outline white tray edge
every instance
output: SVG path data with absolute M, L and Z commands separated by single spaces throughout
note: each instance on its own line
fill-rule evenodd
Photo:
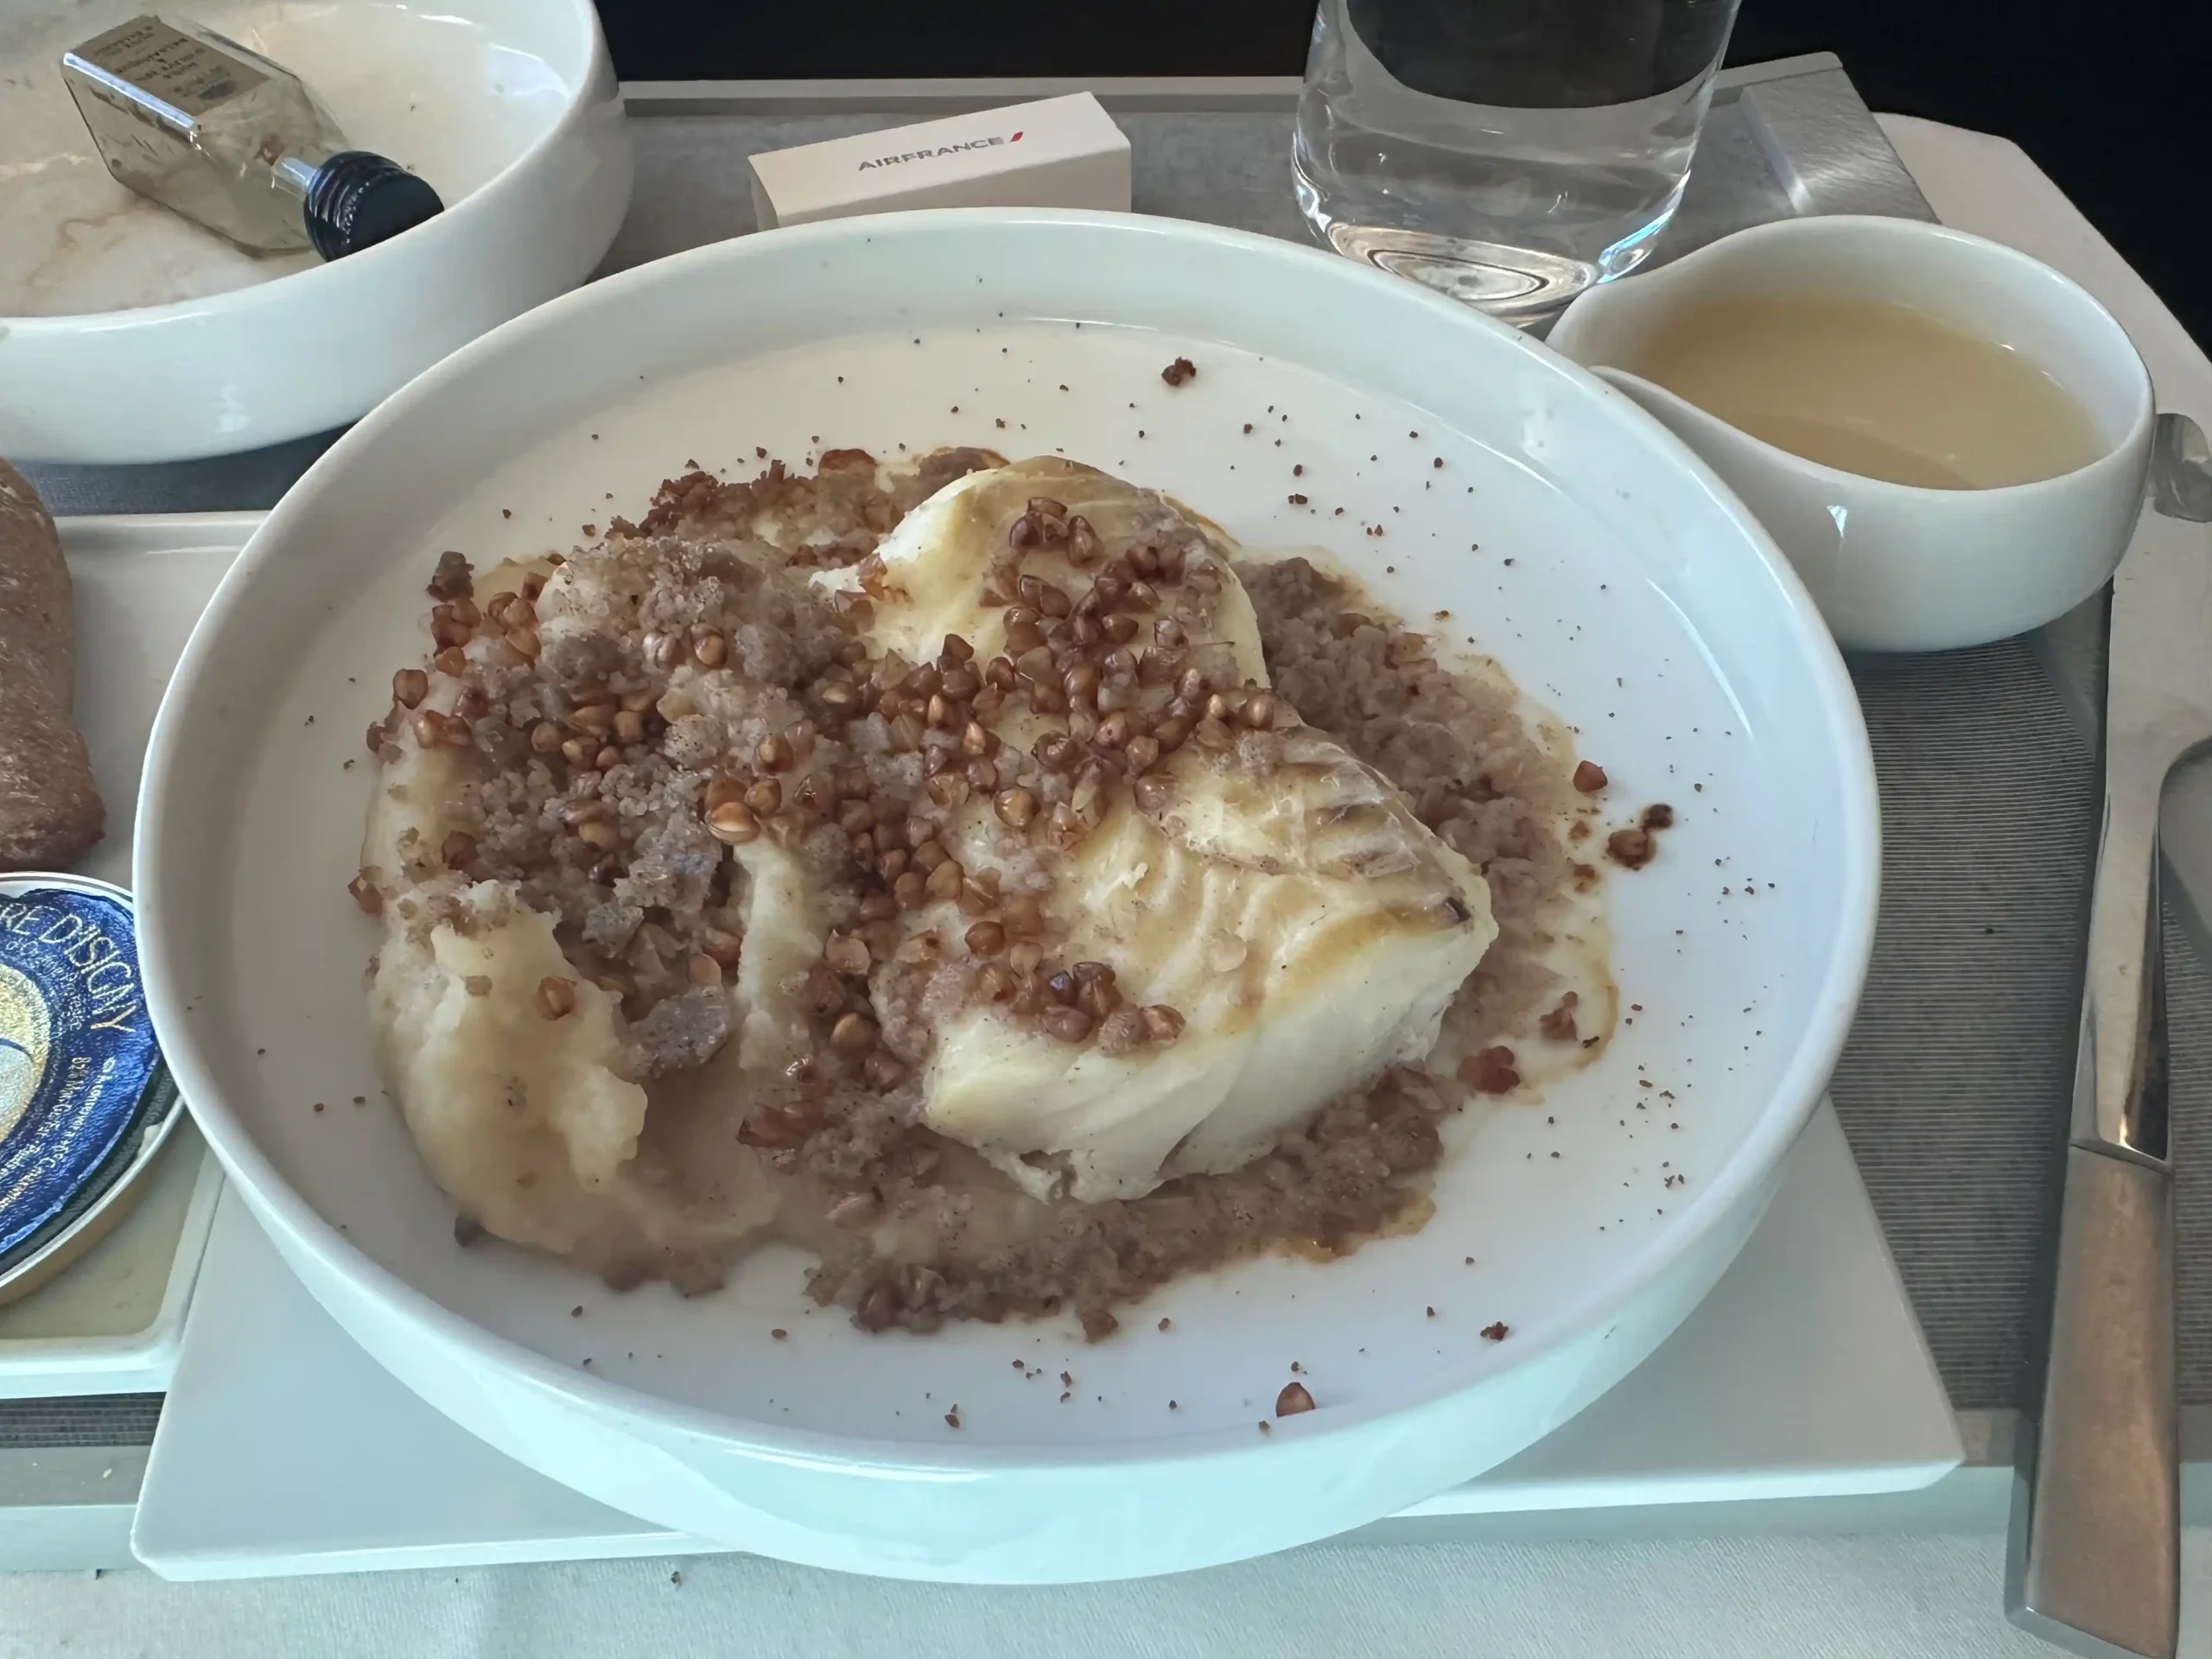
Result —
M 151 1321 L 140 1332 L 91 1338 L 42 1338 L 0 1342 L 0 1399 L 56 1398 L 164 1391 L 169 1384 L 223 1182 L 221 1168 L 192 1125 L 180 1124 L 164 1157 L 198 1160 L 199 1166 L 160 1304 Z

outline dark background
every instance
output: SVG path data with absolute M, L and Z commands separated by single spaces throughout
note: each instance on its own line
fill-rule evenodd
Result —
M 2202 0 L 2108 0 L 2070 6 L 1987 0 L 1744 0 L 1729 57 L 1740 64 L 1821 49 L 1837 52 L 1870 105 L 2003 135 L 2020 143 L 2151 283 L 2200 340 L 2212 340 L 2212 238 L 2204 223 L 2212 204 L 2212 5 Z M 627 79 L 1298 74 L 1303 67 L 1313 0 L 1104 0 L 1085 6 L 1025 0 L 598 0 L 619 70 Z

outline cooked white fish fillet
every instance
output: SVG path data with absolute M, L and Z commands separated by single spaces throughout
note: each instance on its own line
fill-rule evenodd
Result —
M 1418 821 L 1388 783 L 1325 734 L 1301 726 L 1282 734 L 1256 766 L 1187 745 L 1159 765 L 1173 791 L 1155 810 L 1118 793 L 1099 826 L 1064 857 L 1043 899 L 1060 959 L 1107 963 L 1129 1002 L 1172 1007 L 1185 1018 L 1179 1040 L 1117 1054 L 1058 1041 L 995 1004 L 973 1003 L 944 1020 L 926 1067 L 925 1117 L 934 1129 L 973 1147 L 1030 1192 L 1092 1201 L 1139 1196 L 1173 1176 L 1234 1169 L 1338 1094 L 1434 1047 L 1444 1008 L 1497 937 L 1484 878 Z M 1268 684 L 1254 613 L 1228 563 L 1228 538 L 1166 497 L 1070 462 L 1045 459 L 969 475 L 912 512 L 884 543 L 870 631 L 876 644 L 925 660 L 949 632 L 969 639 L 980 662 L 1003 646 L 1005 594 L 985 597 L 1011 521 L 1033 497 L 1050 498 L 1090 522 L 1110 544 L 1175 538 L 1219 575 L 1212 632 L 1243 682 Z M 1006 835 L 986 802 L 966 808 L 950 847 L 970 871 L 1007 864 Z M 1030 551 L 1021 565 L 1081 598 L 1093 578 L 1064 556 Z M 945 903 L 911 912 L 909 931 L 960 931 L 957 910 Z M 1047 722 L 1007 720 L 1007 741 L 1025 746 Z M 849 571 L 819 577 L 824 586 L 851 585 Z
M 1135 784 L 1117 775 L 1087 831 L 1058 846 L 1008 825 L 988 791 L 948 810 L 939 836 L 961 867 L 1039 906 L 1052 963 L 1106 965 L 1125 1011 L 1148 1009 L 1177 1029 L 1133 1042 L 1063 1039 L 1036 1016 L 971 993 L 897 1007 L 905 950 L 877 957 L 868 985 L 888 1046 L 919 1071 L 919 1114 L 931 1128 L 975 1149 L 1033 1196 L 1095 1201 L 1139 1196 L 1174 1176 L 1233 1170 L 1336 1096 L 1433 1048 L 1445 1007 L 1497 937 L 1484 878 L 1417 820 L 1388 782 L 1319 730 L 1264 722 L 1226 744 L 1171 746 Z M 492 1232 L 619 1271 L 691 1256 L 712 1262 L 775 1225 L 790 1187 L 732 1134 L 763 1103 L 791 1102 L 820 1033 L 809 1002 L 833 928 L 823 866 L 769 836 L 704 852 L 686 879 L 702 893 L 716 868 L 728 875 L 723 915 L 743 944 L 732 970 L 626 1022 L 618 997 L 569 963 L 550 918 L 507 887 L 448 871 L 439 849 L 480 825 L 457 818 L 476 758 L 419 741 L 404 721 L 391 734 L 362 857 L 364 878 L 385 897 L 385 935 L 370 995 L 385 1072 L 437 1181 Z M 1236 696 L 1268 683 L 1255 620 L 1223 532 L 1163 495 L 1051 458 L 997 467 L 958 480 L 910 512 L 862 566 L 817 576 L 820 587 L 869 589 L 868 652 L 926 663 L 953 633 L 971 644 L 978 669 L 1008 648 L 1007 608 L 1024 575 L 1054 584 L 1056 603 L 1081 605 L 1103 570 L 1096 549 L 1028 544 L 1010 560 L 1010 529 L 1041 500 L 1109 547 L 1166 549 L 1169 565 L 1141 626 L 1177 629 L 1181 659 Z M 722 733 L 785 729 L 799 710 L 783 691 L 695 664 L 677 671 L 659 709 L 670 721 L 709 720 Z M 546 585 L 535 619 L 544 652 L 588 646 L 613 586 L 642 582 L 639 566 L 616 557 L 557 572 Z M 639 1033 L 679 1002 L 707 1018 L 698 1062 L 657 1076 Z M 944 941 L 955 966 L 980 966 L 959 944 L 972 920 L 950 898 L 903 908 L 896 921 L 906 946 Z M 1008 698 L 991 731 L 1014 754 L 1067 730 L 1074 719 Z M 450 714 L 459 685 L 441 673 L 422 709 Z M 484 606 L 525 574 L 505 566 L 476 587 Z M 551 1016 L 540 998 L 550 981 L 574 1006 Z
M 1192 545 L 1192 562 L 1212 566 L 1225 578 L 1218 602 L 1217 632 L 1249 677 L 1267 685 L 1256 615 L 1227 564 L 1234 546 L 1220 530 L 1160 492 L 1141 488 L 1089 466 L 1047 456 L 969 474 L 946 486 L 908 514 L 877 547 L 896 601 L 877 605 L 868 632 L 873 644 L 917 661 L 933 657 L 946 634 L 959 633 L 983 660 L 1004 649 L 1006 604 L 986 601 L 995 562 L 1007 546 L 1008 527 L 1033 498 L 1049 498 L 1086 521 L 1108 546 L 1178 541 Z M 1073 563 L 1065 550 L 1033 549 L 1022 556 L 1022 570 L 1051 580 L 1077 598 L 1091 586 L 1091 571 Z M 840 570 L 817 577 L 818 586 L 851 588 L 859 582 L 853 570 Z

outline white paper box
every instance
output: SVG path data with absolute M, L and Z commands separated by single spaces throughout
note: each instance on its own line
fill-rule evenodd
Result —
M 750 159 L 757 224 L 763 229 L 856 214 L 922 207 L 979 206 L 1055 206 L 1128 212 L 1131 204 L 1129 142 L 1091 94 L 1084 92 L 753 156 Z

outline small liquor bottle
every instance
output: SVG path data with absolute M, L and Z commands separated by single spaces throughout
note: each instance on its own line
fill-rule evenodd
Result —
M 259 255 L 314 250 L 327 261 L 359 251 L 411 227 L 442 210 L 433 188 L 385 157 L 349 148 L 335 123 L 300 79 L 274 62 L 200 25 L 146 15 L 124 22 L 63 55 L 64 79 L 111 175 L 118 181 Z

